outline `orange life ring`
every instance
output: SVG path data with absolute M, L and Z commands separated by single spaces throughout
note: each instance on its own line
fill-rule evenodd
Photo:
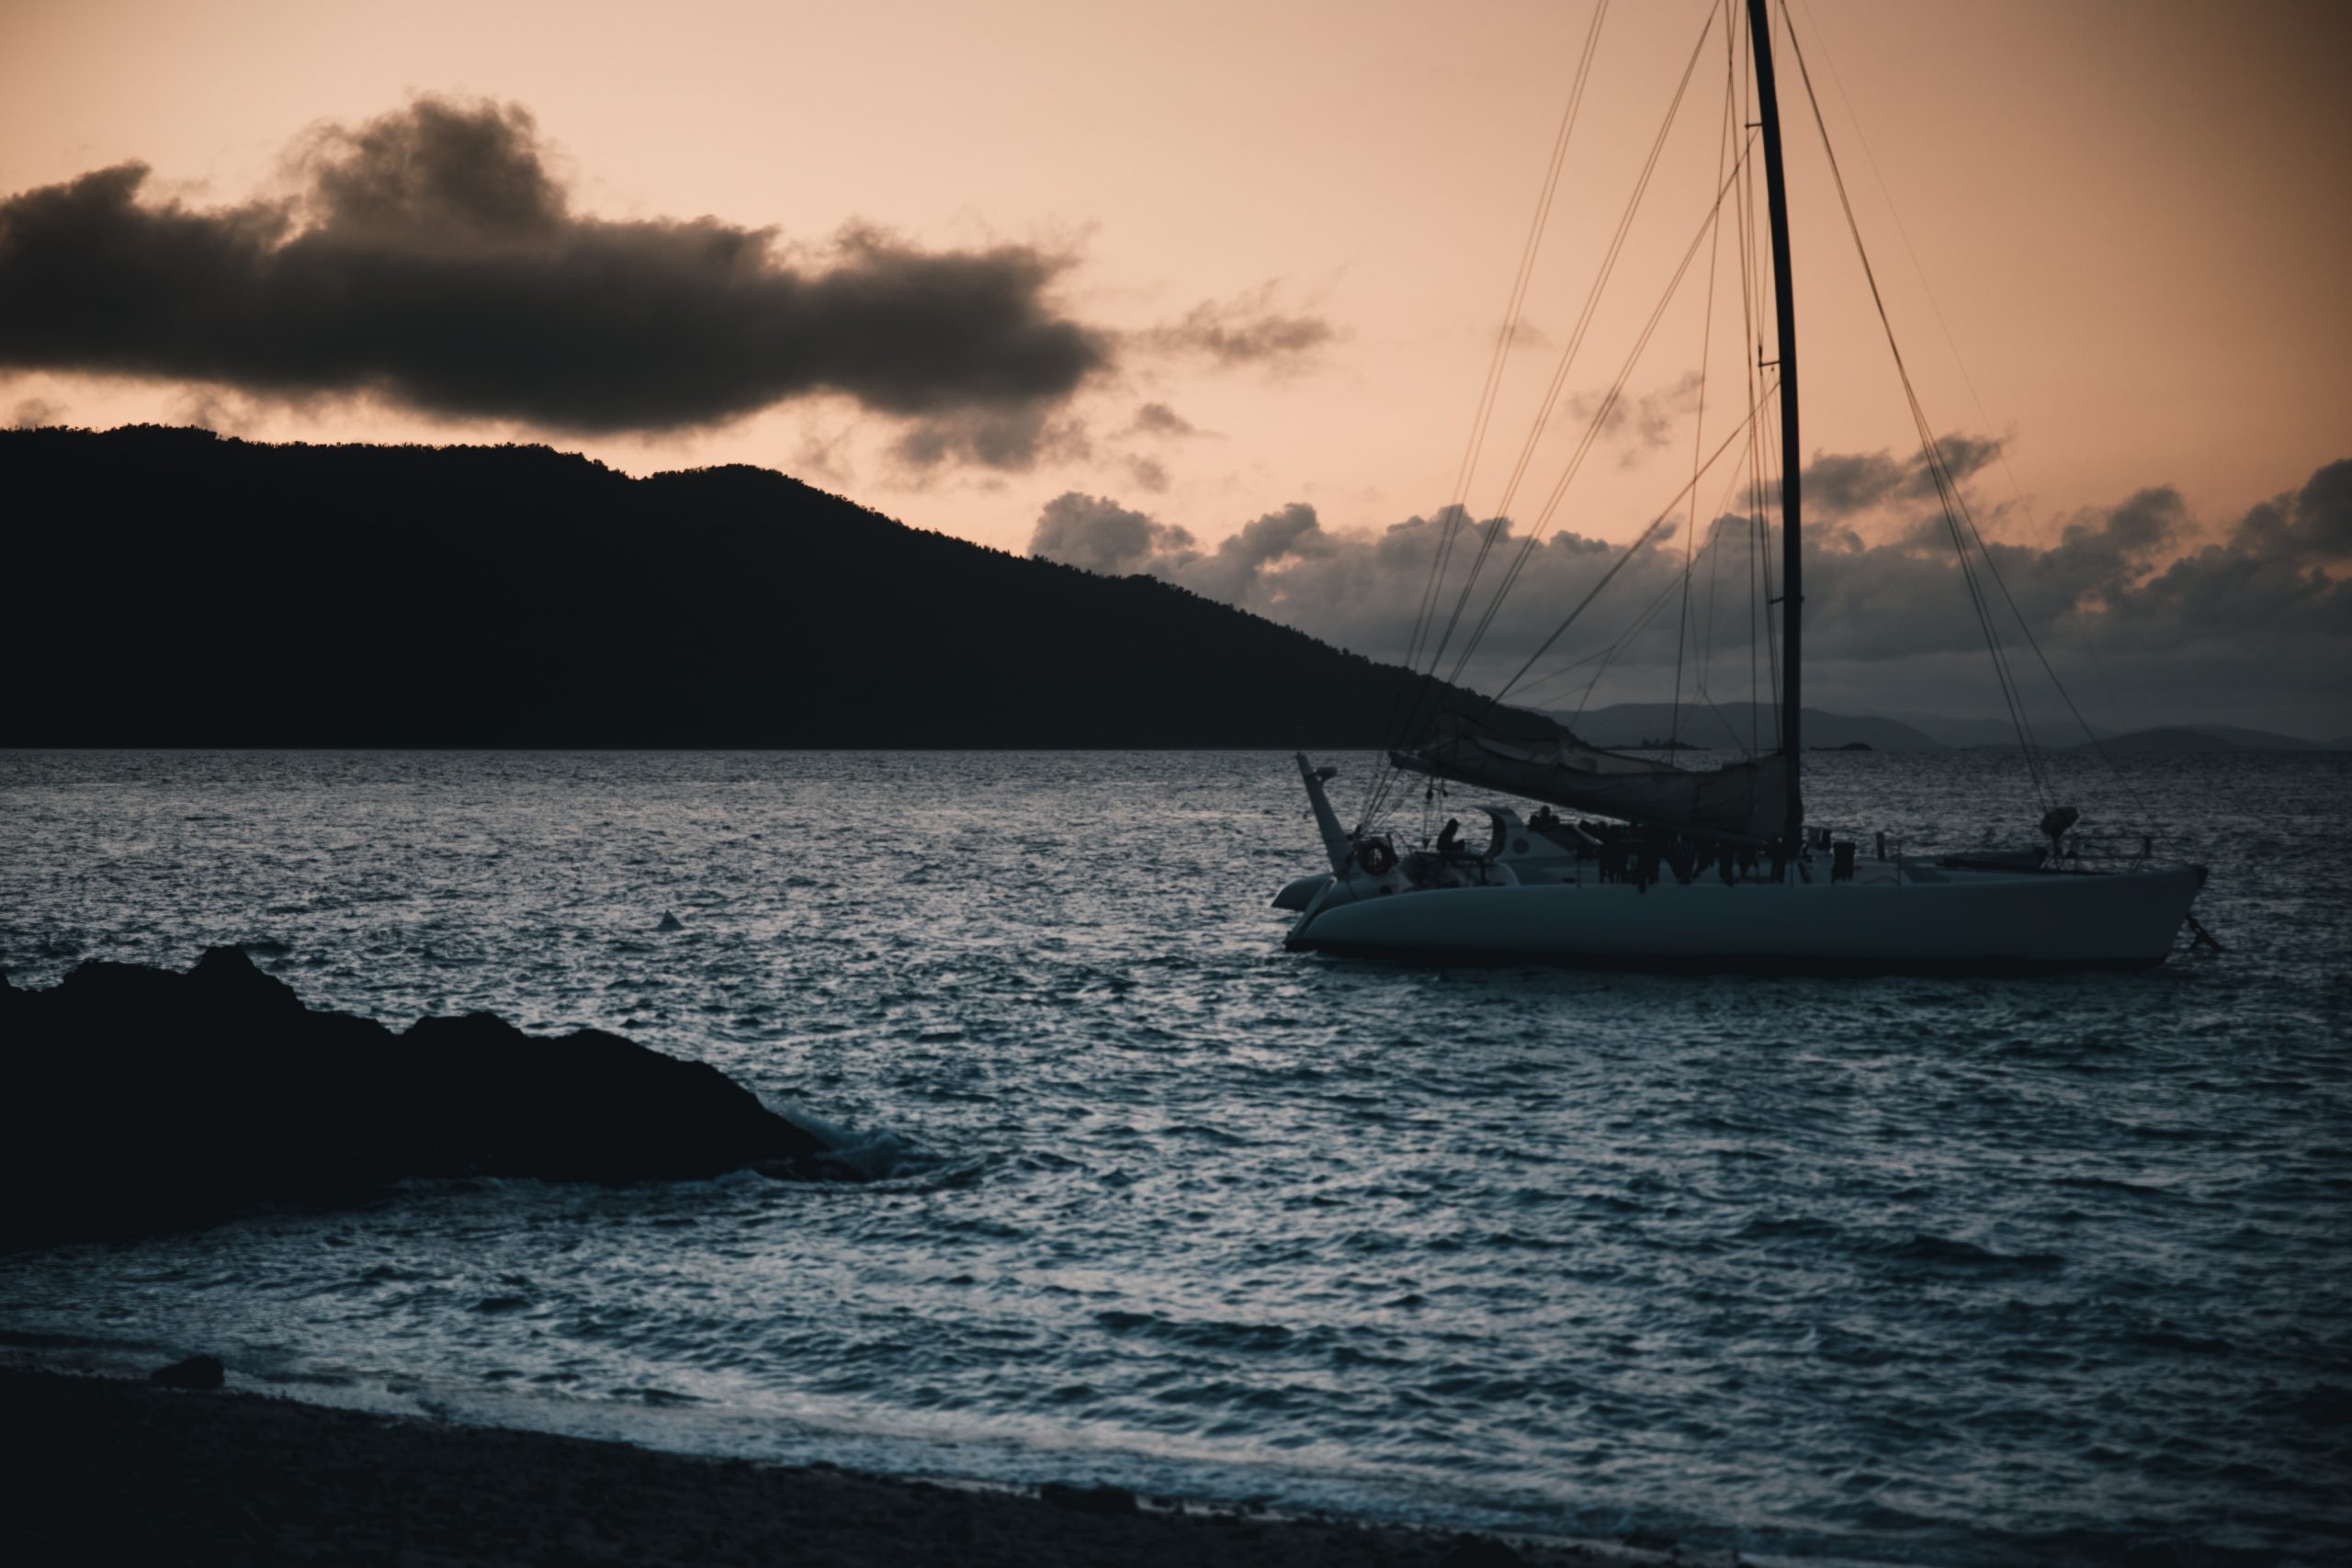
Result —
M 1385 840 L 1373 840 L 1364 842 L 1358 848 L 1357 858 L 1360 865 L 1368 875 L 1383 876 L 1394 869 L 1396 863 L 1394 851 Z

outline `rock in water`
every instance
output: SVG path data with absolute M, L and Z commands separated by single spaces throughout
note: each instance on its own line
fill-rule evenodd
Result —
M 166 1387 L 208 1391 L 219 1390 L 224 1385 L 225 1367 L 219 1359 L 207 1355 L 198 1355 L 157 1370 L 150 1374 L 150 1382 Z
M 11 1086 L 0 1101 L 0 1247 L 20 1247 L 211 1222 L 252 1202 L 335 1203 L 362 1197 L 398 1179 L 479 1175 L 606 1181 L 707 1177 L 753 1165 L 775 1175 L 836 1176 L 817 1136 L 773 1112 L 720 1072 L 590 1029 L 559 1038 L 530 1036 L 489 1014 L 423 1020 L 399 1034 L 370 1020 L 308 1010 L 288 986 L 260 972 L 239 948 L 214 948 L 186 975 L 106 962 L 85 963 L 48 991 L 0 987 L 0 1066 Z
M 672 933 L 683 931 L 684 926 L 673 912 L 665 912 L 656 929 L 660 933 Z

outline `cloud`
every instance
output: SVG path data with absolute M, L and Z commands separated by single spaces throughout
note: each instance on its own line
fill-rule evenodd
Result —
M 1838 519 L 1901 502 L 1934 502 L 1938 491 L 1924 450 L 1899 460 L 1884 450 L 1863 454 L 1817 454 L 1801 473 L 1804 512 L 1808 518 Z M 1955 433 L 1937 439 L 1947 470 L 1955 481 L 1962 484 L 2002 455 L 2003 440 Z M 1775 484 L 1767 488 L 1776 501 L 1780 488 Z
M 1260 367 L 1279 372 L 1301 368 L 1338 336 L 1336 330 L 1319 316 L 1283 312 L 1272 307 L 1277 285 L 1271 282 L 1229 299 L 1204 301 L 1177 321 L 1140 333 L 1137 342 L 1148 352 L 1172 356 L 1200 357 L 1224 367 Z
M 850 229 L 813 253 L 787 253 L 774 232 L 715 220 L 614 221 L 580 214 L 553 174 L 535 124 L 523 108 L 427 97 L 362 126 L 316 133 L 296 163 L 302 185 L 295 197 L 201 209 L 150 195 L 146 165 L 128 163 L 0 201 L 0 367 L 202 382 L 275 400 L 363 395 L 442 417 L 508 420 L 569 433 L 662 432 L 721 423 L 787 399 L 829 391 L 919 424 L 912 447 L 962 460 L 1018 466 L 1034 459 L 1053 423 L 1047 412 L 1108 364 L 1112 340 L 1058 312 L 1050 297 L 1067 259 L 1018 244 L 964 251 L 922 251 L 872 229 Z
M 1032 401 L 1003 408 L 967 408 L 913 421 L 890 448 L 890 455 L 919 478 L 922 472 L 957 462 L 1024 472 L 1043 460 L 1078 460 L 1091 454 L 1091 442 L 1082 420 L 1057 417 L 1048 404 Z
M 1636 396 L 1620 395 L 1611 402 L 1605 392 L 1590 391 L 1570 395 L 1560 403 L 1557 416 L 1579 435 L 1598 419 L 1600 440 L 1623 446 L 1620 465 L 1630 467 L 1668 444 L 1677 424 L 1698 409 L 1703 382 L 1695 370 L 1667 388 Z
M 21 400 L 14 405 L 9 417 L 9 429 L 28 429 L 60 423 L 66 411 L 62 405 L 43 398 L 34 397 Z
M 1121 434 L 1166 438 L 1183 438 L 1204 434 L 1199 429 L 1164 402 L 1148 402 L 1138 408 L 1130 424 Z
M 1128 576 L 1146 570 L 1157 561 L 1184 558 L 1193 550 L 1193 537 L 1181 527 L 1161 524 L 1142 513 L 1123 508 L 1109 500 L 1071 491 L 1058 496 L 1046 505 L 1032 534 L 1031 555 L 1108 576 Z
M 1996 627 L 2042 714 L 2058 706 L 2002 596 L 2001 584 L 2075 695 L 2107 723 L 2151 723 L 2217 718 L 2333 734 L 2352 727 L 2352 459 L 2331 464 L 2221 531 L 2200 528 L 2177 491 L 2156 486 L 2066 520 L 2050 545 L 1992 544 L 1999 586 L 1978 557 L 1977 577 L 1995 604 Z M 1878 543 L 1845 525 L 1808 529 L 1805 590 L 1809 688 L 1823 701 L 1969 715 L 2001 711 L 1979 623 L 1941 516 L 1917 515 L 1932 496 L 1923 459 L 1878 454 L 1817 456 L 1805 478 L 1837 492 L 1824 523 L 1873 513 Z M 1187 529 L 1098 498 L 1066 495 L 1046 510 L 1031 540 L 1031 554 L 1120 574 L 1145 571 L 1378 658 L 1402 658 L 1445 529 L 1444 513 L 1374 530 L 1330 529 L 1304 503 L 1262 515 L 1211 548 Z M 1663 530 L 1633 556 L 1537 674 L 1536 699 L 1574 706 L 1597 663 L 1573 664 L 1624 638 L 1600 701 L 1657 699 L 1669 688 L 1679 642 L 1690 692 L 1702 667 L 1724 693 L 1747 695 L 1751 587 L 1761 570 L 1778 576 L 1779 541 L 1754 550 L 1755 520 L 1731 513 L 1706 525 L 1684 621 L 1681 545 Z M 1617 562 L 1623 547 L 1562 531 L 1536 544 L 1467 675 L 1490 686 L 1510 673 Z M 1459 514 L 1440 620 L 1450 615 L 1482 536 L 1493 546 L 1464 611 L 1464 628 L 1477 621 L 1521 539 L 1507 518 L 1470 524 Z M 1939 444 L 1954 468 L 1982 468 L 1997 445 L 1947 436 Z
M 1402 657 L 1449 514 L 1411 518 L 1377 532 L 1327 529 L 1314 506 L 1296 502 L 1258 517 L 1213 547 L 1203 547 L 1191 531 L 1104 499 L 1071 493 L 1051 502 L 1038 520 L 1029 547 L 1031 555 L 1116 575 L 1145 572 L 1311 632 L 1327 640 L 1383 657 Z M 1607 569 L 1614 549 L 1606 543 L 1563 531 L 1539 545 L 1496 633 L 1498 639 L 1539 636 L 1557 617 L 1559 594 L 1580 592 Z M 1507 519 L 1474 524 L 1455 512 L 1457 543 L 1451 587 L 1459 590 L 1464 566 L 1481 536 L 1491 536 L 1495 548 L 1481 581 L 1491 587 L 1518 538 Z
M 811 428 L 801 431 L 791 462 L 791 472 L 797 477 L 845 490 L 856 479 L 850 447 L 853 430 L 846 426 L 827 431 Z
M 2333 463 L 2318 470 L 2300 491 L 2264 503 L 2252 510 L 2237 527 L 2231 541 L 2234 547 L 2256 555 L 2304 556 L 2334 562 L 2352 558 L 2352 460 Z

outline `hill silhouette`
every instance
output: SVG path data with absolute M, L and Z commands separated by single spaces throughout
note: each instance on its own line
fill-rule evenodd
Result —
M 0 637 L 10 678 L 5 739 L 34 746 L 974 747 L 1375 746 L 1418 682 L 1413 676 L 1150 578 L 1110 579 L 916 529 L 770 470 L 738 466 L 635 478 L 542 446 L 269 446 L 181 428 L 134 427 L 102 433 L 58 429 L 0 432 L 0 492 L 15 519 Z

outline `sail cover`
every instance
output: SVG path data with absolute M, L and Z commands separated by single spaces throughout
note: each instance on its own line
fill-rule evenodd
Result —
M 1416 749 L 1390 752 L 1390 761 L 1398 768 L 1621 819 L 1761 843 L 1777 838 L 1785 821 L 1789 759 L 1779 753 L 1715 769 L 1687 770 L 1587 745 L 1563 727 L 1538 715 L 1502 709 L 1474 718 L 1449 713 L 1439 719 L 1435 738 Z

